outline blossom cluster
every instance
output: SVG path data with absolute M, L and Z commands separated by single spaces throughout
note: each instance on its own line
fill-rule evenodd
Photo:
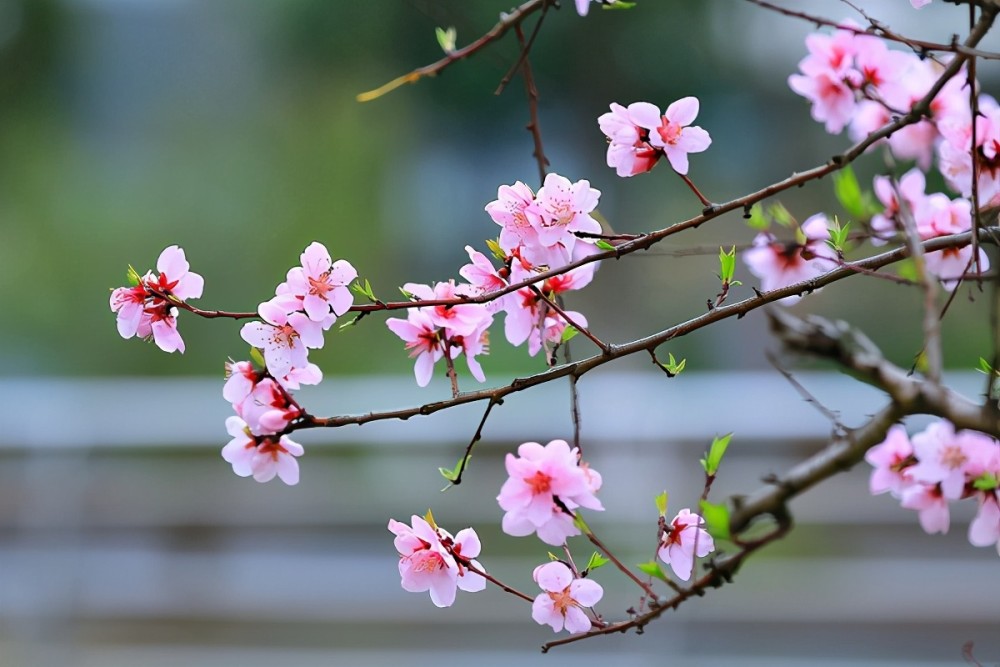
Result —
M 177 246 L 169 246 L 160 253 L 156 264 L 158 275 L 149 270 L 141 278 L 130 268 L 131 286 L 115 288 L 110 295 L 110 307 L 117 315 L 117 326 L 119 334 L 126 339 L 136 336 L 147 340 L 151 338 L 159 348 L 168 353 L 176 351 L 184 353 L 184 342 L 177 329 L 177 303 L 203 296 L 204 280 L 202 276 L 191 271 L 183 250 Z
M 239 476 L 252 476 L 259 482 L 269 481 L 276 476 L 289 485 L 295 485 L 300 477 L 296 457 L 303 455 L 303 448 L 282 432 L 304 413 L 290 393 L 304 385 L 316 385 L 322 380 L 322 371 L 306 357 L 308 349 L 322 348 L 324 332 L 353 305 L 353 296 L 347 286 L 358 276 L 354 267 L 344 259 L 333 262 L 326 247 L 313 241 L 300 256 L 301 265 L 288 271 L 285 282 L 278 285 L 275 297 L 259 305 L 258 312 L 264 321 L 246 323 L 241 330 L 241 338 L 263 352 L 264 368 L 259 369 L 250 361 L 231 362 L 226 365 L 227 377 L 222 396 L 231 403 L 236 415 L 227 419 L 226 427 L 233 439 L 222 449 L 222 456 Z
M 470 261 L 458 271 L 467 282 L 444 281 L 432 285 L 408 283 L 402 288 L 414 298 L 415 307 L 409 310 L 406 318 L 388 318 L 387 327 L 404 341 L 415 361 L 414 372 L 418 385 L 427 386 L 437 361 L 465 356 L 468 369 L 480 383 L 486 380 L 477 356 L 488 353 L 488 332 L 496 313 L 505 312 L 504 330 L 507 340 L 516 347 L 526 343 L 531 357 L 544 348 L 551 353 L 560 342 L 568 325 L 587 326 L 587 320 L 580 312 L 562 310 L 554 303 L 562 293 L 586 287 L 594 276 L 596 261 L 527 287 L 495 297 L 483 303 L 454 303 L 456 299 L 491 295 L 547 270 L 554 270 L 595 253 L 594 238 L 602 231 L 599 222 L 591 216 L 601 194 L 585 180 L 574 182 L 550 172 L 537 194 L 522 182 L 500 186 L 497 199 L 486 206 L 487 213 L 501 228 L 499 238 L 491 247 L 502 264 L 499 268 L 483 253 L 466 246 Z M 419 306 L 420 301 L 447 301 L 443 304 Z
M 828 218 L 823 214 L 816 214 L 807 219 L 795 231 L 796 240 L 792 242 L 779 241 L 771 232 L 761 232 L 754 238 L 752 246 L 743 253 L 743 259 L 751 273 L 761 279 L 761 289 L 766 292 L 815 278 L 837 266 L 837 256 L 827 242 L 830 238 Z M 801 297 L 796 294 L 779 300 L 785 305 L 795 304 Z
M 481 551 L 481 544 L 478 536 L 472 528 L 461 530 L 455 536 L 433 523 L 433 518 L 426 519 L 413 515 L 409 525 L 390 519 L 387 527 L 395 536 L 394 544 L 400 558 L 399 569 L 402 587 L 408 592 L 422 592 L 429 591 L 432 602 L 439 607 L 451 606 L 455 600 L 458 589 L 468 592 L 478 592 L 485 588 L 486 580 L 480 573 L 485 571 L 475 559 Z
M 679 579 L 686 581 L 690 578 L 696 558 L 706 556 L 715 550 L 714 541 L 708 531 L 701 527 L 705 519 L 686 508 L 680 511 L 664 532 L 657 555 L 664 563 L 668 564 Z
M 956 431 L 950 421 L 940 420 L 932 423 L 924 430 L 910 438 L 902 425 L 892 426 L 884 441 L 867 452 L 865 459 L 873 468 L 870 479 L 870 490 L 873 495 L 889 493 L 900 501 L 903 507 L 918 511 L 921 526 L 928 534 L 947 533 L 950 522 L 949 502 L 974 497 L 980 508 L 969 527 L 968 540 L 975 546 L 995 546 L 1000 554 L 1000 444 L 996 439 L 976 431 L 962 430 Z
M 878 130 L 909 110 L 930 91 L 942 71 L 942 66 L 931 59 L 923 59 L 914 53 L 888 49 L 884 41 L 871 35 L 857 34 L 851 29 L 838 29 L 833 34 L 813 33 L 805 39 L 809 54 L 799 64 L 800 74 L 792 74 L 787 81 L 792 89 L 810 101 L 813 119 L 823 123 L 829 133 L 840 133 L 846 127 L 851 138 L 857 141 Z M 1000 106 L 991 96 L 979 95 L 979 115 L 975 120 L 975 146 L 972 145 L 973 119 L 970 110 L 967 72 L 962 71 L 950 79 L 931 101 L 929 117 L 904 127 L 883 140 L 898 160 L 915 160 L 922 171 L 929 169 L 936 154 L 940 170 L 951 188 L 968 199 L 972 192 L 972 149 L 978 153 L 979 172 L 978 191 L 982 207 L 1000 205 Z M 849 22 L 844 22 L 844 28 L 856 28 Z
M 504 463 L 509 476 L 496 500 L 505 512 L 502 522 L 504 532 L 513 536 L 525 536 L 534 533 L 545 543 L 556 546 L 563 544 L 569 536 L 579 535 L 581 530 L 574 524 L 573 511 L 580 507 L 601 511 L 605 509 L 595 495 L 602 483 L 601 475 L 580 461 L 579 448 L 570 448 L 565 440 L 554 440 L 544 446 L 536 442 L 528 442 L 518 446 L 518 455 L 508 454 Z
M 673 169 L 679 174 L 686 175 L 689 167 L 688 154 L 702 152 L 711 145 L 711 137 L 703 128 L 690 125 L 698 115 L 700 104 L 696 97 L 685 97 L 670 104 L 664 112 L 650 102 L 635 102 L 625 107 L 616 103 L 610 104 L 611 111 L 600 116 L 598 120 L 599 126 L 608 139 L 607 160 L 608 166 L 616 169 L 618 176 L 627 177 L 651 170 L 661 157 L 665 156 Z

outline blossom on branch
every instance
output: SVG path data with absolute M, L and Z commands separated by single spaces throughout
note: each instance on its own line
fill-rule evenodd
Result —
M 285 282 L 279 285 L 275 292 L 279 295 L 286 294 L 294 296 L 301 301 L 301 308 L 312 321 L 324 323 L 324 329 L 328 329 L 336 319 L 330 319 L 328 315 L 340 316 L 349 310 L 355 300 L 348 286 L 358 275 L 356 270 L 346 259 L 333 262 L 327 248 L 319 242 L 312 242 L 300 256 L 301 266 L 290 269 L 287 274 Z
M 202 297 L 204 281 L 201 275 L 191 272 L 183 250 L 176 245 L 164 248 L 157 261 L 157 275 L 150 271 L 141 277 L 133 273 L 134 286 L 113 289 L 110 298 L 110 307 L 117 315 L 117 327 L 120 335 L 126 339 L 136 336 L 147 340 L 151 338 L 165 352 L 184 351 L 184 343 L 177 329 L 176 318 L 179 311 L 174 303 Z
M 658 550 L 658 556 L 664 563 L 668 564 L 679 579 L 686 581 L 690 578 L 696 558 L 705 556 L 715 550 L 713 537 L 701 526 L 705 523 L 702 517 L 685 508 L 680 511 L 664 532 L 661 545 Z
M 591 629 L 593 623 L 582 608 L 593 607 L 603 596 L 603 589 L 597 582 L 587 579 L 575 577 L 568 566 L 558 560 L 537 566 L 533 572 L 533 579 L 544 591 L 536 597 L 532 605 L 532 618 L 541 625 L 549 625 L 556 633 L 564 629 L 571 633 L 582 633 Z
M 264 483 L 271 480 L 276 476 L 288 485 L 296 485 L 299 480 L 299 467 L 295 457 L 301 456 L 304 452 L 303 447 L 286 436 L 254 436 L 244 421 L 238 417 L 232 416 L 226 419 L 226 428 L 232 439 L 222 450 L 222 458 L 232 464 L 234 473 L 241 477 L 253 476 L 256 481 Z
M 565 440 L 554 440 L 544 446 L 536 442 L 523 443 L 518 449 L 518 456 L 507 454 L 505 464 L 509 477 L 502 487 L 497 499 L 500 506 L 506 512 L 501 523 L 504 532 L 513 536 L 525 536 L 535 532 L 543 542 L 556 546 L 563 544 L 567 537 L 580 534 L 579 528 L 574 524 L 572 513 L 579 507 L 602 511 L 603 507 L 594 494 L 599 490 L 602 480 L 599 474 L 581 462 L 579 448 L 570 448 Z
M 753 247 L 744 252 L 743 258 L 751 273 L 760 279 L 762 291 L 767 292 L 818 277 L 836 266 L 836 255 L 826 242 L 830 237 L 827 217 L 822 214 L 816 214 L 805 221 L 796 235 L 798 240 L 793 243 L 780 242 L 770 233 L 759 233 L 753 242 Z M 778 301 L 785 305 L 794 304 L 800 299 L 800 295 L 792 295 Z
M 387 528 L 395 535 L 394 544 L 400 558 L 398 565 L 403 589 L 410 592 L 420 592 L 429 591 L 432 602 L 438 607 L 448 607 L 454 603 L 458 589 L 468 592 L 478 592 L 486 587 L 486 579 L 469 568 L 483 572 L 482 566 L 474 559 L 480 554 L 481 544 L 477 534 L 471 527 L 461 530 L 456 536 L 414 514 L 411 518 L 412 527 L 390 518 Z

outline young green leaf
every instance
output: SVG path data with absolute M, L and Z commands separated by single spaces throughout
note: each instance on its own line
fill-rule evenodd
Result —
M 615 246 L 603 239 L 598 239 L 595 245 L 599 248 L 606 251 L 611 251 L 615 250 Z
M 633 1 L 631 2 L 624 0 L 616 0 L 618 1 L 611 4 L 603 4 L 602 7 L 603 10 L 626 10 L 631 9 L 635 7 L 637 3 Z
M 750 210 L 750 214 L 746 224 L 750 228 L 762 231 L 766 231 L 770 225 L 770 221 L 765 215 L 762 205 L 758 203 L 753 205 Z
M 672 378 L 678 375 L 683 371 L 686 366 L 686 359 L 683 359 L 678 362 L 672 353 L 668 353 L 668 362 L 661 365 L 668 373 Z
M 574 515 L 574 519 L 573 523 L 582 533 L 587 534 L 591 534 L 591 530 L 582 517 L 579 513 Z
M 983 491 L 991 491 L 1000 488 L 1000 480 L 996 473 L 990 472 L 989 471 L 982 474 L 982 475 L 973 481 L 973 487 L 978 490 Z
M 435 27 L 435 34 L 439 45 L 446 54 L 450 54 L 456 49 L 457 31 L 454 26 L 449 26 L 446 30 L 439 27 Z
M 141 277 L 133 266 L 130 263 L 128 266 L 126 277 L 128 284 L 134 287 L 139 285 L 141 282 Z
M 505 261 L 507 257 L 506 254 L 501 247 L 497 239 L 487 239 L 486 242 L 488 248 L 495 258 L 501 261 Z
M 834 219 L 829 223 L 828 228 L 830 238 L 826 241 L 829 246 L 840 254 L 846 252 L 848 244 L 850 222 L 845 223 L 842 227 L 838 218 L 834 215 Z
M 264 357 L 260 349 L 255 347 L 250 347 L 250 357 L 253 363 L 259 368 L 266 368 L 266 363 Z
M 434 519 L 431 509 L 429 508 L 427 512 L 424 517 L 424 518 L 431 527 L 436 530 L 437 529 L 437 525 Z
M 466 457 L 464 456 L 458 460 L 454 467 L 450 469 L 449 468 L 439 467 L 439 472 L 444 478 L 450 482 L 454 482 L 459 479 L 459 476 L 463 468 L 463 459 L 465 462 L 465 467 L 468 468 L 468 461 L 471 460 L 471 453 Z
M 595 551 L 591 556 L 585 569 L 586 572 L 590 572 L 603 566 L 610 562 L 610 559 L 606 558 L 600 553 Z
M 705 521 L 706 529 L 714 539 L 730 539 L 729 520 L 729 510 L 724 504 L 714 504 L 707 501 L 700 501 L 700 508 L 701 514 Z
M 714 438 L 707 453 L 705 458 L 701 459 L 701 463 L 707 475 L 714 476 L 716 475 L 720 464 L 732 437 L 734 433 L 729 433 L 721 437 Z
M 720 270 L 719 277 L 722 283 L 727 285 L 732 283 L 735 271 L 736 259 L 736 253 L 734 245 L 729 252 L 725 251 L 721 246 L 719 254 Z
M 783 204 L 776 202 L 768 207 L 767 214 L 778 224 L 786 227 L 790 227 L 796 224 L 795 219 Z
M 651 560 L 645 563 L 641 563 L 636 566 L 646 574 L 666 582 L 669 581 L 659 565 L 656 561 Z
M 570 340 L 576 336 L 579 332 L 576 328 L 568 324 L 562 333 L 560 340 L 560 343 L 564 343 Z
M 658 512 L 660 516 L 665 517 L 667 512 L 668 500 L 668 495 L 667 491 L 663 491 L 663 492 L 655 497 L 654 501 Z
M 1000 372 L 994 370 L 991 365 L 989 361 L 982 357 L 979 357 L 979 367 L 977 370 L 982 373 L 987 375 L 991 375 L 996 374 L 1000 375 Z

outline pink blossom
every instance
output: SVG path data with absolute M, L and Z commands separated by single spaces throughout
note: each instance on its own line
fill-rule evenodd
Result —
M 537 233 L 529 220 L 528 213 L 528 208 L 534 201 L 535 196 L 532 190 L 522 182 L 518 181 L 513 186 L 503 185 L 498 188 L 498 199 L 486 205 L 485 210 L 496 223 L 502 227 L 499 242 L 501 248 L 508 253 L 512 253 L 517 246 L 526 245 L 530 247 L 537 245 Z
M 248 397 L 241 403 L 234 405 L 238 415 L 244 419 L 253 433 L 257 435 L 273 434 L 285 429 L 290 422 L 301 416 L 301 410 L 293 404 L 287 392 L 273 378 L 265 378 L 257 383 Z
M 110 307 L 117 315 L 117 327 L 120 335 L 125 339 L 137 336 L 146 339 L 152 338 L 158 347 L 167 352 L 184 351 L 184 343 L 177 329 L 176 319 L 178 311 L 173 302 L 201 297 L 205 280 L 198 274 L 191 272 L 183 250 L 176 246 L 170 246 L 162 251 L 157 261 L 158 276 L 149 271 L 139 280 L 139 284 L 132 287 L 121 287 L 113 290 L 110 299 Z
M 977 494 L 979 501 L 979 508 L 975 517 L 969 527 L 968 539 L 973 546 L 990 546 L 995 545 L 1000 554 L 1000 499 L 997 494 L 997 490 L 994 490 Z
M 671 103 L 662 115 L 655 105 L 645 102 L 632 103 L 628 109 L 629 115 L 639 127 L 649 131 L 649 144 L 663 150 L 673 169 L 678 173 L 684 175 L 688 172 L 688 154 L 701 152 L 707 149 L 711 143 L 711 138 L 703 128 L 690 125 L 697 116 L 699 109 L 699 100 L 694 97 L 686 97 Z
M 918 462 L 908 471 L 915 481 L 927 484 L 939 484 L 943 496 L 947 499 L 952 500 L 960 498 L 965 490 L 967 475 L 972 469 L 982 469 L 984 457 L 988 455 L 989 449 L 984 447 L 983 436 L 967 430 L 956 433 L 952 424 L 944 419 L 931 424 L 924 431 L 913 436 L 912 443 Z
M 319 242 L 312 242 L 300 256 L 301 266 L 292 268 L 287 274 L 286 281 L 277 290 L 279 294 L 291 294 L 301 299 L 301 307 L 312 321 L 325 323 L 325 329 L 332 325 L 333 320 L 328 317 L 331 312 L 336 316 L 344 315 L 353 304 L 354 298 L 347 286 L 357 278 L 357 271 L 346 259 L 333 262 L 327 248 Z
M 551 626 L 556 633 L 564 629 L 571 633 L 581 633 L 590 630 L 593 623 L 582 608 L 593 607 L 603 596 L 603 588 L 596 582 L 589 579 L 576 578 L 570 569 L 562 562 L 554 561 L 536 567 L 533 573 L 533 578 L 544 591 L 534 599 L 532 606 L 532 617 L 537 623 Z
M 916 461 L 913 455 L 913 449 L 904 427 L 897 424 L 890 428 L 884 441 L 869 450 L 865 455 L 865 460 L 874 467 L 870 479 L 870 494 L 877 495 L 888 491 L 898 498 L 903 490 L 912 483 L 907 471 Z
M 393 318 L 387 318 L 386 326 L 406 343 L 405 348 L 410 351 L 410 356 L 416 358 L 414 371 L 417 384 L 422 387 L 426 386 L 430 381 L 435 363 L 444 356 L 444 350 L 438 328 L 434 323 L 430 315 L 422 309 L 411 309 L 408 313 L 407 319 Z
M 706 530 L 700 527 L 704 522 L 703 518 L 685 508 L 680 511 L 664 533 L 658 553 L 659 558 L 670 567 L 679 579 L 686 581 L 690 578 L 696 557 L 703 557 L 715 550 L 714 540 Z
M 834 71 L 819 71 L 809 76 L 796 74 L 789 75 L 788 84 L 793 91 L 806 98 L 812 103 L 811 114 L 814 120 L 824 123 L 828 133 L 837 134 L 852 120 L 856 106 L 855 94 Z
M 492 320 L 492 316 L 482 304 L 459 304 L 457 305 L 441 305 L 429 306 L 421 309 L 429 315 L 431 321 L 434 325 L 443 329 L 445 338 L 470 335 L 482 328 L 484 323 Z M 468 295 L 468 285 L 456 285 L 453 279 L 446 282 L 435 283 L 433 287 L 424 284 L 407 283 L 402 287 L 419 301 L 438 300 L 454 300 Z
M 599 191 L 590 187 L 589 181 L 583 180 L 571 183 L 568 179 L 555 173 L 549 173 L 534 200 L 527 208 L 528 220 L 537 233 L 538 251 L 548 251 L 556 253 L 556 258 L 550 254 L 540 261 L 536 260 L 537 252 L 528 254 L 527 259 L 533 262 L 560 265 L 568 261 L 578 239 L 572 232 L 601 233 L 600 223 L 589 214 L 596 209 L 600 195 Z M 525 251 L 537 251 L 526 245 Z
M 567 536 L 580 534 L 566 510 L 572 511 L 579 507 L 603 511 L 603 507 L 594 494 L 601 486 L 601 476 L 579 461 L 579 449 L 570 447 L 564 440 L 554 440 L 544 446 L 534 442 L 523 443 L 518 449 L 518 456 L 507 454 L 506 467 L 509 477 L 502 487 L 497 499 L 500 506 L 506 512 L 502 522 L 504 532 L 514 536 L 523 536 L 536 532 L 544 542 L 555 545 L 562 544 Z
M 301 368 L 307 365 L 307 348 L 321 348 L 323 344 L 323 333 L 322 324 L 314 321 L 302 312 L 286 312 L 286 308 L 279 304 L 280 298 L 259 304 L 258 312 L 266 322 L 249 322 L 241 328 L 241 337 L 248 343 L 263 350 L 267 368 L 273 377 L 284 377 L 293 368 Z
M 881 245 L 897 231 L 903 229 L 903 225 L 899 218 L 902 208 L 897 196 L 897 188 L 908 213 L 912 216 L 917 209 L 922 208 L 925 198 L 925 177 L 922 171 L 914 168 L 905 173 L 899 180 L 898 185 L 894 185 L 892 178 L 888 176 L 875 176 L 873 183 L 874 192 L 884 207 L 883 212 L 874 216 L 871 221 L 871 227 L 876 236 L 872 240 L 873 245 Z
M 912 8 L 919 9 L 929 4 L 932 0 L 910 0 Z
M 944 497 L 939 486 L 919 483 L 904 488 L 901 498 L 901 507 L 917 510 L 922 529 L 929 534 L 940 533 L 944 534 L 948 532 L 950 521 L 948 499 Z
M 420 592 L 429 591 L 432 602 L 438 607 L 447 607 L 453 605 L 458 589 L 468 592 L 478 592 L 486 587 L 486 579 L 470 569 L 470 565 L 477 570 L 483 571 L 482 566 L 474 559 L 481 552 L 481 544 L 475 531 L 470 528 L 462 530 L 454 537 L 446 531 L 430 524 L 421 517 L 414 515 L 411 519 L 412 526 L 390 519 L 387 527 L 395 536 L 394 544 L 400 557 L 399 570 L 403 589 L 410 592 Z
M 253 476 L 256 481 L 264 483 L 277 476 L 288 485 L 296 485 L 299 480 L 299 467 L 295 458 L 304 454 L 302 446 L 283 435 L 277 440 L 272 436 L 256 437 L 251 434 L 245 422 L 238 417 L 232 416 L 226 420 L 227 431 L 234 438 L 222 449 L 222 457 L 233 466 L 234 473 L 241 477 Z
M 761 288 L 765 293 L 815 278 L 836 267 L 835 254 L 825 241 L 829 238 L 828 221 L 824 214 L 816 214 L 805 221 L 801 228 L 801 235 L 805 238 L 803 243 L 781 243 L 768 233 L 761 233 L 753 240 L 753 247 L 744 252 L 743 258 L 751 273 L 761 279 Z M 800 295 L 793 295 L 779 300 L 787 306 L 800 300 Z
M 464 247 L 470 258 L 471 262 L 460 268 L 459 273 L 465 279 L 476 289 L 479 294 L 489 294 L 506 288 L 509 284 L 507 279 L 501 275 L 500 270 L 509 275 L 510 271 L 506 269 L 498 270 L 484 254 L 475 250 L 470 246 Z M 487 303 L 484 307 L 492 313 L 502 309 L 505 302 L 510 295 L 509 294 Z
M 632 104 L 627 108 L 615 103 L 610 103 L 611 112 L 601 115 L 598 119 L 599 126 L 609 140 L 607 155 L 607 165 L 615 169 L 619 177 L 628 177 L 651 170 L 664 152 L 649 144 L 649 130 L 639 126 L 631 115 L 630 110 L 636 103 Z

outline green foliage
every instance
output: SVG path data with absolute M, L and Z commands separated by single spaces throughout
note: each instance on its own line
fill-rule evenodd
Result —
M 261 350 L 255 347 L 250 347 L 250 358 L 257 368 L 261 369 L 266 368 L 266 364 L 265 359 Z
M 765 216 L 762 205 L 758 203 L 753 205 L 750 210 L 750 214 L 746 224 L 750 228 L 762 231 L 766 231 L 770 225 L 770 220 Z
M 446 54 L 450 54 L 456 49 L 457 31 L 454 26 L 450 26 L 446 29 L 442 29 L 441 27 L 435 27 L 435 34 L 438 44 Z
M 374 303 L 378 301 L 377 297 L 374 294 L 370 283 L 368 279 L 365 279 L 363 286 L 360 282 L 360 278 L 359 280 L 351 285 L 351 290 L 358 294 L 367 298 Z
M 714 504 L 707 501 L 700 501 L 700 512 L 705 521 L 706 529 L 714 539 L 730 539 L 729 521 L 730 515 L 728 508 L 723 504 Z
M 828 245 L 841 255 L 847 251 L 850 225 L 850 221 L 841 226 L 839 219 L 835 216 L 833 221 L 829 224 L 828 228 L 830 233 L 830 237 L 827 241 Z
M 560 343 L 564 343 L 574 338 L 579 332 L 576 328 L 571 325 L 567 325 L 562 334 L 560 339 Z
M 647 562 L 638 564 L 637 567 L 643 572 L 662 581 L 666 582 L 669 580 L 663 571 L 658 562 L 654 560 L 651 560 Z
M 584 571 L 585 574 L 604 566 L 610 562 L 610 559 L 606 558 L 600 553 L 595 551 L 591 556 Z
M 660 516 L 666 517 L 668 504 L 668 493 L 664 490 L 661 494 L 657 495 L 654 500 L 657 510 Z
M 503 261 L 506 260 L 506 254 L 501 247 L 499 243 L 498 239 L 487 239 L 486 242 L 487 246 L 496 259 Z
M 982 475 L 973 481 L 973 487 L 978 490 L 983 491 L 991 491 L 1000 488 L 1000 479 L 994 472 L 984 472 Z
M 615 250 L 615 246 L 603 239 L 598 239 L 595 245 L 599 248 L 606 251 L 611 251 Z
M 706 457 L 700 460 L 701 464 L 707 475 L 712 476 L 716 475 L 722 459 L 730 443 L 733 433 L 729 433 L 721 437 L 717 437 L 713 439 Z
M 134 267 L 129 263 L 126 275 L 126 280 L 129 285 L 134 287 L 139 285 L 141 281 L 141 277 Z
M 736 259 L 735 244 L 728 253 L 720 246 L 719 258 L 720 266 L 719 278 L 724 285 L 738 285 L 743 284 L 739 281 L 733 281 L 735 271 Z
M 849 165 L 832 175 L 835 195 L 843 208 L 853 219 L 866 220 L 872 217 L 879 209 L 871 193 L 862 191 L 854 171 Z
M 602 9 L 607 10 L 628 10 L 634 8 L 638 2 L 622 0 L 618 0 L 612 4 L 608 4 L 602 5 Z
M 668 353 L 668 362 L 660 364 L 668 373 L 672 378 L 678 375 L 686 368 L 686 359 L 682 359 L 678 362 L 672 353 Z
M 452 483 L 457 481 L 464 468 L 468 466 L 468 461 L 471 460 L 471 452 L 467 457 L 464 456 L 459 459 L 453 468 L 438 467 L 438 468 L 441 475 L 447 480 Z M 463 461 L 465 462 L 463 467 Z

